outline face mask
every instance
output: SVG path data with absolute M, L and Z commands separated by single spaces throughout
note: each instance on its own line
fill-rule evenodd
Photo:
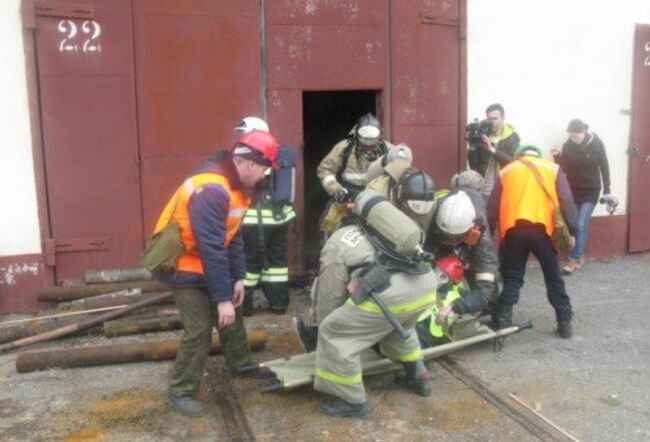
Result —
M 430 212 L 433 208 L 434 203 L 433 201 L 413 200 L 407 200 L 406 205 L 410 211 L 417 215 L 424 215 Z

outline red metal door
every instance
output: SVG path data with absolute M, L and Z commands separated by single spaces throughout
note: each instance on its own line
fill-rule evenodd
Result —
M 188 173 L 203 159 L 219 149 L 229 149 L 236 138 L 233 129 L 242 117 L 249 115 L 262 115 L 260 27 L 259 22 L 259 2 L 255 0 L 232 1 L 228 0 L 133 0 L 139 133 L 142 173 L 142 201 L 144 217 L 145 236 L 149 234 L 166 201 Z
M 135 265 L 142 246 L 142 232 L 132 44 L 131 8 L 129 0 L 116 0 L 100 2 L 76 0 L 73 5 L 69 2 L 35 0 L 35 29 L 46 179 L 51 237 L 45 243 L 48 264 L 54 265 L 57 279 L 80 277 L 87 268 Z
M 638 252 L 650 249 L 650 200 L 647 195 L 650 188 L 650 127 L 648 123 L 650 119 L 650 25 L 639 26 L 636 30 L 635 41 L 634 74 L 632 97 L 632 120 L 629 152 L 629 171 L 630 175 L 629 182 L 629 252 Z
M 417 165 L 433 176 L 437 185 L 446 185 L 449 179 L 457 170 L 459 163 L 459 149 L 461 86 L 460 13 L 458 0 L 423 0 L 419 1 L 391 1 L 392 95 L 392 118 L 393 140 L 405 142 L 414 149 Z

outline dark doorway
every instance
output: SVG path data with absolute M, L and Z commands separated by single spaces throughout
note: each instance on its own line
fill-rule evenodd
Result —
M 377 107 L 379 90 L 357 90 L 353 91 L 303 91 L 303 124 L 304 144 L 303 163 L 304 179 L 304 202 L 305 224 L 304 231 L 306 264 L 307 268 L 317 268 L 320 246 L 319 220 L 328 200 L 328 195 L 324 190 L 317 176 L 316 171 L 320 162 L 330 151 L 335 144 L 346 137 L 360 116 L 368 112 L 377 113 Z

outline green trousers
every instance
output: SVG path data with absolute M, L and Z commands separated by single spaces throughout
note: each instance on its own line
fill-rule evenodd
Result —
M 236 311 L 236 320 L 232 325 L 225 327 L 218 327 L 218 311 L 217 304 L 211 302 L 208 290 L 197 288 L 178 288 L 173 291 L 175 302 L 179 310 L 184 329 L 181 338 L 173 374 L 170 385 L 170 391 L 173 395 L 178 397 L 194 395 L 198 389 L 201 377 L 210 349 L 212 338 L 212 328 L 216 325 L 218 331 L 228 370 L 233 371 L 243 364 L 250 361 L 250 351 L 240 307 Z

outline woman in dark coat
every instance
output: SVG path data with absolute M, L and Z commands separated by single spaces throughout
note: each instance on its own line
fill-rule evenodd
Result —
M 576 234 L 576 242 L 571 254 L 563 268 L 564 272 L 568 274 L 580 268 L 585 262 L 584 251 L 587 240 L 588 225 L 601 191 L 601 180 L 604 195 L 610 195 L 610 182 L 609 167 L 605 149 L 602 140 L 592 132 L 588 131 L 589 126 L 579 119 L 573 119 L 567 127 L 569 138 L 564 144 L 560 153 L 558 149 L 551 149 L 555 160 L 566 174 L 578 212 L 578 226 Z

